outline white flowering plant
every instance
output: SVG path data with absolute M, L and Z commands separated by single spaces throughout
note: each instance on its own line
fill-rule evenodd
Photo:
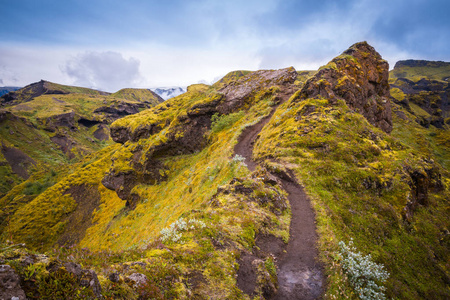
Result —
M 198 229 L 206 228 L 206 224 L 203 221 L 195 219 L 191 219 L 187 221 L 182 218 L 180 218 L 169 226 L 170 227 L 165 228 L 160 231 L 161 237 L 162 242 L 173 242 L 171 243 L 181 242 L 182 236 L 182 232 L 187 231 Z
M 353 244 L 353 240 L 350 240 L 347 246 L 343 241 L 339 242 L 339 256 L 344 273 L 346 274 L 351 285 L 360 299 L 367 300 L 386 300 L 385 291 L 386 289 L 383 285 L 389 276 L 388 272 L 384 270 L 384 266 L 382 264 L 378 264 L 372 261 L 371 255 L 364 255 L 357 251 Z

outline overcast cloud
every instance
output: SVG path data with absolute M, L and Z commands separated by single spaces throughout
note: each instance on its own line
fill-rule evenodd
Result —
M 65 1 L 45 0 L 15 0 L 2 2 L 2 17 L 0 23 L 0 75 L 4 85 L 24 85 L 43 79 L 65 84 L 72 84 L 93 87 L 112 92 L 124 87 L 184 86 L 204 80 L 210 82 L 230 71 L 238 69 L 281 68 L 293 66 L 297 69 L 316 69 L 344 51 L 355 42 L 366 40 L 393 66 L 397 60 L 406 59 L 450 60 L 450 19 L 447 15 L 450 10 L 450 0 L 344 0 L 340 1 L 330 0 L 190 0 L 154 1 L 128 0 Z
M 139 69 L 140 63 L 137 59 L 133 58 L 125 59 L 120 53 L 110 51 L 106 52 L 87 52 L 79 54 L 71 59 L 62 67 L 62 71 L 75 80 L 73 84 L 81 86 L 109 91 L 112 91 L 127 87 L 132 87 L 138 85 L 141 78 Z

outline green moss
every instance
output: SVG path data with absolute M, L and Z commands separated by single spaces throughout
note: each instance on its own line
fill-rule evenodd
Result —
M 445 292 L 444 283 L 434 272 L 440 269 L 446 255 L 442 256 L 440 263 L 433 260 L 422 249 L 424 244 L 435 253 L 443 253 L 445 247 L 433 241 L 435 234 L 448 225 L 440 222 L 446 213 L 444 208 L 445 204 L 439 200 L 444 195 L 448 194 L 448 190 L 435 194 L 430 191 L 429 197 L 434 204 L 425 208 L 414 217 L 414 224 L 425 222 L 428 229 L 419 233 L 409 231 L 409 227 L 404 225 L 403 214 L 411 188 L 405 179 L 410 177 L 404 170 L 411 169 L 420 170 L 438 168 L 443 176 L 449 175 L 433 162 L 427 160 L 427 155 L 415 151 L 394 138 L 369 125 L 363 117 L 348 110 L 347 106 L 340 102 L 332 106 L 320 99 L 307 99 L 294 106 L 289 103 L 281 106 L 261 133 L 254 150 L 254 156 L 270 166 L 274 160 L 295 170 L 298 180 L 302 182 L 311 198 L 316 212 L 322 258 L 327 266 L 328 274 L 334 278 L 329 287 L 329 291 L 345 289 L 341 275 L 336 275 L 331 254 L 337 249 L 337 241 L 353 237 L 359 248 L 372 255 L 375 260 L 384 264 L 392 275 L 387 283 L 389 296 L 403 298 L 419 298 L 418 294 L 425 295 L 438 295 Z M 416 127 L 399 119 L 394 120 L 400 123 L 393 128 L 402 128 L 410 133 L 420 134 Z M 417 273 L 434 281 L 432 285 L 420 285 L 416 278 Z M 314 112 L 304 117 L 303 112 L 306 106 L 315 106 Z

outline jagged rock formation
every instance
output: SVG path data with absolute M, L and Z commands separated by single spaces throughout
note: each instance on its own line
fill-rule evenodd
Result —
M 362 114 L 370 123 L 388 133 L 392 131 L 392 122 L 388 77 L 388 64 L 373 47 L 364 42 L 353 45 L 341 55 L 337 57 L 325 66 L 321 68 L 317 74 L 307 81 L 298 98 L 300 100 L 320 96 L 325 98 L 332 102 L 338 99 L 343 99 L 349 107 Z

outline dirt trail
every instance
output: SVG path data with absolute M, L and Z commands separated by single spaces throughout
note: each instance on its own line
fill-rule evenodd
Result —
M 302 187 L 294 181 L 290 181 L 280 178 L 283 187 L 288 193 L 288 198 L 291 206 L 292 216 L 290 227 L 290 239 L 285 252 L 278 257 L 278 277 L 279 287 L 278 292 L 273 298 L 274 300 L 317 299 L 321 297 L 323 283 L 325 282 L 321 266 L 317 261 L 318 253 L 316 246 L 317 237 L 315 225 L 315 216 L 307 196 Z M 252 160 L 252 154 L 254 142 L 257 136 L 264 126 L 271 118 L 276 108 L 274 108 L 270 115 L 254 125 L 245 129 L 239 139 L 238 143 L 234 149 L 235 153 L 245 157 L 245 163 L 252 172 L 258 164 Z M 283 98 L 285 102 L 289 95 L 285 94 Z

